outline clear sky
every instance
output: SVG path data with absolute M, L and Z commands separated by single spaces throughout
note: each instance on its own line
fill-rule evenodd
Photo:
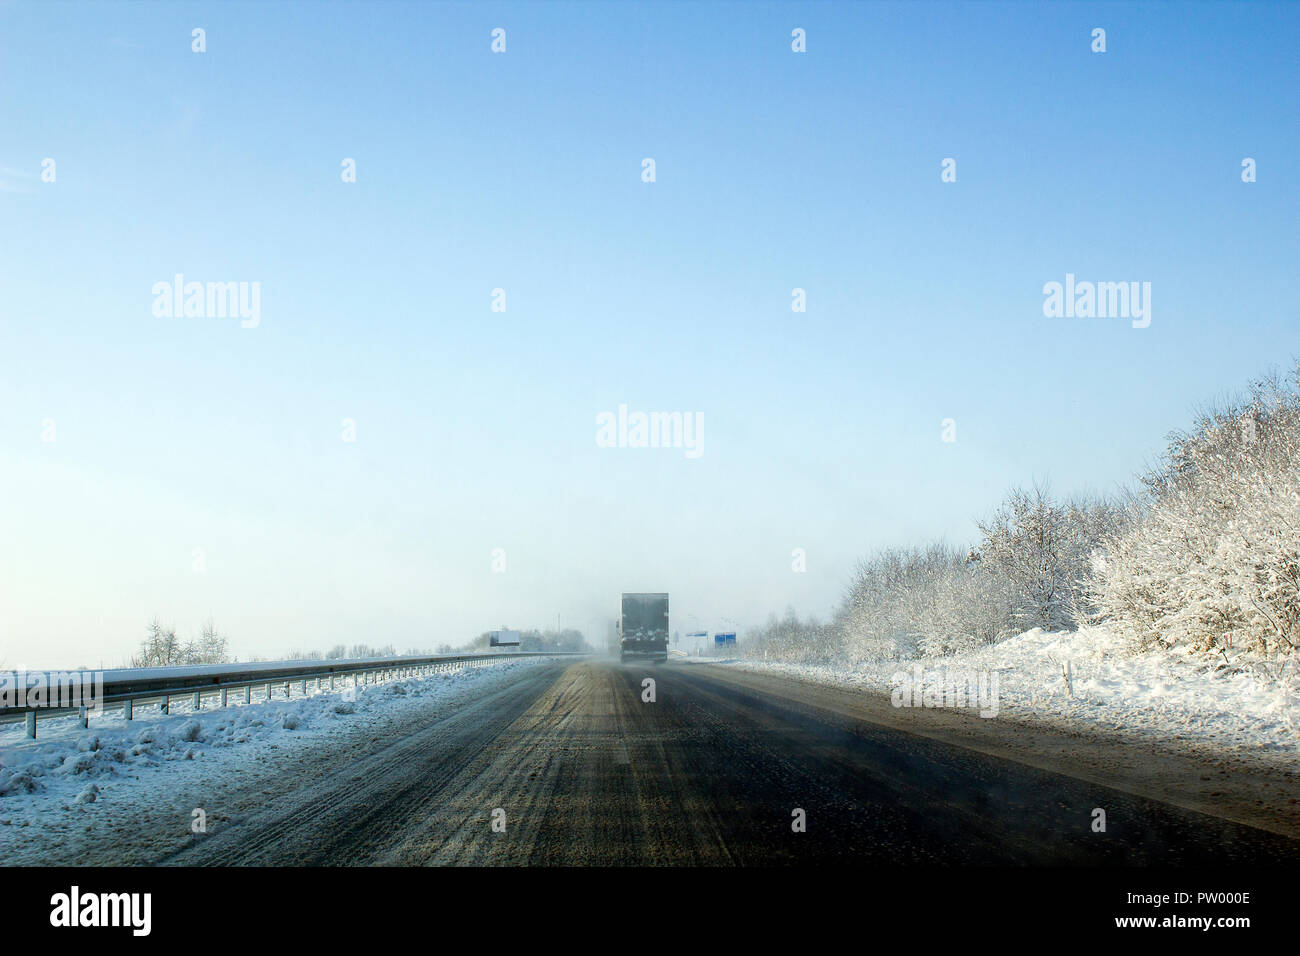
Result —
M 670 591 L 675 629 L 743 627 L 785 609 L 828 615 L 859 557 L 881 546 L 944 538 L 963 545 L 1010 484 L 1048 478 L 1056 491 L 1109 490 L 1128 482 L 1197 406 L 1300 354 L 1296 288 L 1300 210 L 1300 4 L 738 3 L 0 3 L 0 662 L 9 667 L 121 664 L 155 614 L 189 637 L 210 614 L 242 656 L 363 641 L 406 648 L 461 642 L 492 626 L 577 626 L 602 640 L 622 590 Z M 1151 321 L 1043 317 L 1043 285 L 1078 279 L 1151 282 Z M 597 445 L 596 415 L 619 408 L 699 414 L 703 453 Z M 260 321 L 154 315 L 154 283 L 260 282 Z M 956 159 L 957 182 L 941 183 L 941 161 Z M 1106 53 L 1091 52 L 1093 27 L 1106 29 Z M 1244 157 L 1257 161 L 1257 182 L 1241 182 Z M 807 312 L 791 311 L 793 288 L 806 290 Z M 806 53 L 792 52 L 792 29 L 806 30 Z M 192 52 L 193 28 L 206 30 L 206 53 Z M 956 420 L 956 442 L 941 441 L 943 418 Z M 342 182 L 343 159 L 356 160 L 356 183 Z M 655 182 L 642 182 L 642 159 L 655 159 Z M 490 50 L 496 27 L 506 30 L 505 53 Z M 806 550 L 806 572 L 792 571 L 793 549 Z

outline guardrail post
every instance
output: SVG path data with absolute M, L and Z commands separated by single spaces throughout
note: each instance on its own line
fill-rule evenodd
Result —
M 36 739 L 36 712 L 32 710 L 27 712 L 26 717 L 26 733 L 28 738 Z
M 286 699 L 289 699 L 291 696 L 291 682 L 285 680 L 284 685 L 284 691 Z
M 269 702 L 272 698 L 272 683 L 268 681 L 266 685 L 266 698 Z
M 197 711 L 201 709 L 201 693 L 196 691 L 193 696 L 193 709 Z
M 164 696 L 161 704 L 160 705 L 160 711 L 164 714 L 169 714 L 170 696 Z
M 251 684 L 249 685 L 245 685 L 245 704 L 251 704 Z
M 133 700 L 127 699 L 123 705 L 124 718 L 127 722 L 133 720 Z
M 307 685 L 308 681 L 305 677 L 302 681 L 302 694 L 305 698 L 308 694 Z
M 221 693 L 221 705 L 224 709 L 228 704 L 228 688 L 222 688 Z
M 335 688 L 335 677 L 332 673 L 329 679 L 330 683 L 330 689 L 332 692 Z

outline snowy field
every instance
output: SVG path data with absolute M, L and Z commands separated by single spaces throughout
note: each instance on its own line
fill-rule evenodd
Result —
M 889 693 L 897 682 L 895 676 L 920 662 L 927 675 L 939 670 L 998 672 L 1000 716 L 1010 719 L 1030 717 L 1079 727 L 1207 744 L 1285 760 L 1300 756 L 1300 680 L 1282 684 L 1260 680 L 1245 672 L 1232 673 L 1209 666 L 1202 660 L 1161 651 L 1132 655 L 1117 638 L 1102 629 L 1050 633 L 1037 628 L 990 647 L 948 656 L 857 665 L 850 669 L 746 660 L 728 660 L 721 665 L 784 674 L 807 680 Z M 1067 687 L 1066 665 L 1072 681 Z
M 213 708 L 209 697 L 199 712 L 189 710 L 189 698 L 173 698 L 170 716 L 154 706 L 137 706 L 134 720 L 127 723 L 120 710 L 107 710 L 84 730 L 74 715 L 41 719 L 38 740 L 27 739 L 23 723 L 0 725 L 0 846 L 6 859 L 12 861 L 17 842 L 30 846 L 70 828 L 86 828 L 119 810 L 132 809 L 188 787 L 215 787 L 243 767 L 277 761 L 296 748 L 311 748 L 348 729 L 375 727 L 415 701 L 443 702 L 485 682 L 510 680 L 518 668 L 530 668 L 552 660 L 541 657 L 467 662 L 451 670 L 424 676 L 275 700 Z

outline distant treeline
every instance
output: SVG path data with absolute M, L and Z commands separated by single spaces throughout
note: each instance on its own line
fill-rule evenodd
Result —
M 590 649 L 582 632 L 576 629 L 546 630 L 531 629 L 520 631 L 520 651 L 585 651 Z M 486 648 L 490 646 L 490 632 L 483 632 L 467 645 L 472 648 Z
M 163 626 L 156 617 L 148 626 L 139 653 L 131 658 L 131 667 L 149 667 L 229 663 L 238 662 L 229 654 L 227 637 L 219 632 L 212 620 L 208 621 L 194 640 L 186 641 L 178 638 L 174 627 Z M 485 632 L 458 648 L 445 642 L 432 649 L 411 647 L 399 653 L 395 644 L 373 646 L 365 643 L 337 644 L 327 651 L 313 650 L 293 650 L 283 657 L 265 658 L 255 656 L 249 660 L 277 659 L 292 660 L 329 660 L 450 654 L 489 646 L 489 632 Z M 539 651 L 576 651 L 589 649 L 582 633 L 576 630 L 542 631 L 533 629 L 521 632 L 520 650 Z

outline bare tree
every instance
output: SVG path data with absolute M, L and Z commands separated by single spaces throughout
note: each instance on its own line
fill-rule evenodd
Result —
M 135 667 L 148 667 L 171 666 L 187 663 L 184 658 L 185 650 L 177 638 L 174 628 L 163 626 L 156 616 L 147 626 L 146 635 L 141 644 L 140 652 L 132 657 L 131 664 Z
M 229 660 L 227 638 L 219 632 L 210 618 L 203 627 L 198 638 L 191 642 L 185 643 L 179 640 L 174 627 L 165 626 L 155 617 L 147 627 L 146 636 L 141 644 L 140 652 L 132 657 L 131 664 L 136 667 L 152 667 L 223 663 Z

